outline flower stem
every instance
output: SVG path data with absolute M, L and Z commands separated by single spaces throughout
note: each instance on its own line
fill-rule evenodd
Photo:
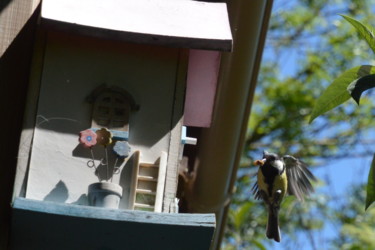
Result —
M 106 173 L 107 171 L 106 175 L 107 179 L 106 177 L 107 182 L 109 179 L 109 171 L 108 156 L 108 151 L 106 146 L 103 148 L 105 148 L 105 152 L 106 162 L 106 171 L 107 169 Z

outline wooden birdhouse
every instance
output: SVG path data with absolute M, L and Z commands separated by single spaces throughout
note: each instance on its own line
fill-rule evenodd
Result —
M 24 249 L 27 245 L 35 249 L 71 249 L 72 243 L 76 249 L 150 249 L 158 242 L 158 249 L 204 249 L 208 247 L 214 228 L 214 215 L 178 215 L 178 200 L 176 195 L 179 165 L 183 144 L 195 140 L 186 137 L 184 125 L 199 126 L 209 126 L 215 92 L 215 87 L 221 51 L 231 51 L 232 40 L 225 4 L 191 1 L 101 0 L 43 0 L 31 75 L 27 111 L 20 145 L 13 204 L 14 213 L 11 244 L 14 249 Z M 197 241 L 189 241 L 190 237 L 197 237 Z M 30 228 L 38 223 L 34 231 Z M 109 226 L 112 233 L 107 234 Z M 184 119 L 184 112 L 189 115 Z

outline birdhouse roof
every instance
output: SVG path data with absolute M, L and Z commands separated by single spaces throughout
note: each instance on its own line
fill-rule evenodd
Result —
M 132 42 L 163 45 L 175 47 L 205 49 L 229 51 L 232 49 L 232 36 L 228 17 L 227 8 L 225 3 L 213 3 L 185 0 L 181 1 L 165 0 L 82 0 L 78 1 L 74 0 L 44 0 L 42 4 L 42 11 L 41 16 L 43 24 L 49 27 L 63 29 L 70 32 L 75 31 L 87 35 L 123 40 Z

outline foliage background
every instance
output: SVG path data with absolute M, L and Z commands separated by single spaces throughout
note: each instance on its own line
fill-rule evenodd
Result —
M 374 124 L 375 105 L 371 91 L 366 91 L 361 100 L 361 106 L 357 107 L 354 101 L 350 101 L 316 119 L 312 124 L 308 124 L 310 114 L 316 100 L 330 83 L 346 69 L 363 64 L 375 65 L 375 58 L 366 43 L 358 38 L 354 30 L 339 14 L 349 15 L 364 23 L 375 25 L 375 0 L 275 0 L 255 97 L 249 122 L 246 144 L 231 207 L 226 233 L 222 249 L 288 249 L 292 248 L 305 249 L 375 249 L 375 211 L 373 205 L 365 214 L 364 209 L 365 190 L 361 175 L 349 176 L 357 180 L 350 180 L 344 172 L 358 164 L 361 173 L 366 175 L 369 168 L 369 161 L 362 158 L 372 156 L 375 151 L 373 145 L 375 141 Z M 320 179 L 316 184 L 317 192 L 304 203 L 298 203 L 293 197 L 289 197 L 283 202 L 280 221 L 283 240 L 279 245 L 265 238 L 266 215 L 262 204 L 254 200 L 251 193 L 251 188 L 255 180 L 253 176 L 257 170 L 250 162 L 261 157 L 263 149 L 280 154 L 290 154 L 300 158 L 309 163 Z M 338 195 L 332 187 L 334 181 L 348 182 L 346 191 Z M 327 175 L 321 170 L 335 164 L 336 170 Z M 343 166 L 337 166 L 336 162 L 342 162 Z

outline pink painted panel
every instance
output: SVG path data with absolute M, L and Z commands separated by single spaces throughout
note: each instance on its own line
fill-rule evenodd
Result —
M 220 59 L 221 53 L 217 51 L 197 50 L 190 50 L 187 80 L 187 85 L 184 115 L 184 126 L 206 127 L 210 127 L 216 91 L 217 82 L 220 63 Z

